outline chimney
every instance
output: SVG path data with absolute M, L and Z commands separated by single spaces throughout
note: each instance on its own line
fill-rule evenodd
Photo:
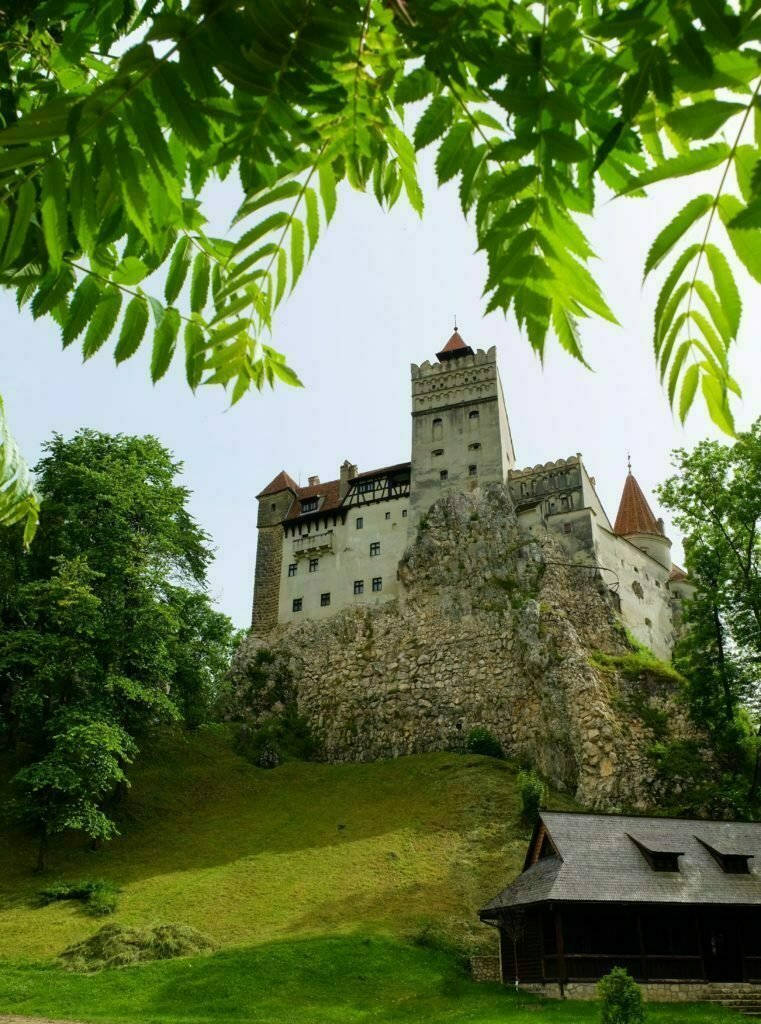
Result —
M 358 472 L 358 468 L 356 464 L 352 464 L 346 459 L 340 468 L 339 496 L 342 501 L 349 491 L 349 480 L 357 476 Z
M 320 480 L 318 475 L 313 475 L 308 477 L 308 485 L 311 487 L 316 486 L 320 484 Z

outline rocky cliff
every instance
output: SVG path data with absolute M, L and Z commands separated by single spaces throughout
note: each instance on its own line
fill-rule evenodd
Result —
M 403 597 L 384 605 L 341 612 L 330 620 L 278 629 L 265 639 L 251 635 L 241 648 L 233 670 L 232 716 L 257 723 L 295 704 L 317 738 L 323 756 L 329 761 L 370 760 L 432 750 L 462 749 L 469 730 L 483 726 L 499 739 L 507 755 L 531 764 L 555 786 L 567 790 L 586 806 L 645 808 L 657 803 L 659 786 L 648 750 L 654 740 L 694 739 L 694 731 L 678 698 L 679 681 L 668 668 L 632 671 L 631 648 L 604 585 L 586 556 L 572 561 L 549 535 L 533 536 L 520 532 L 506 487 L 496 486 L 443 499 L 432 508 L 399 566 Z

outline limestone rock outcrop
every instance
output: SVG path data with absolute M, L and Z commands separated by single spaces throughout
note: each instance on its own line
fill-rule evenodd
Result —
M 519 530 L 507 487 L 493 485 L 466 495 L 453 494 L 434 504 L 400 564 L 401 599 L 386 604 L 343 611 L 331 619 L 275 629 L 265 638 L 250 635 L 240 648 L 232 673 L 231 717 L 255 723 L 282 710 L 289 701 L 308 722 L 328 762 L 370 760 L 441 749 L 462 749 L 471 728 L 486 727 L 501 743 L 507 755 L 531 764 L 554 786 L 572 793 L 583 805 L 599 809 L 652 807 L 659 799 L 659 783 L 649 753 L 656 719 L 664 740 L 697 738 L 684 706 L 678 699 L 678 682 L 666 672 L 642 672 L 638 678 L 626 678 L 614 666 L 599 664 L 599 655 L 622 655 L 632 651 L 603 581 L 587 556 L 572 561 L 549 533 L 535 536 Z M 257 684 L 251 685 L 251 666 L 256 664 Z

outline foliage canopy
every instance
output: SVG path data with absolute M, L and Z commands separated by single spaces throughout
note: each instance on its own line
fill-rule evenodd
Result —
M 438 182 L 458 181 L 460 203 L 488 260 L 485 309 L 512 312 L 540 357 L 550 335 L 582 361 L 582 323 L 591 316 L 617 322 L 589 269 L 593 254 L 581 224 L 605 195 L 642 196 L 659 182 L 717 172 L 653 241 L 643 272 L 665 274 L 655 308 L 653 348 L 671 402 L 684 420 L 699 388 L 718 426 L 732 433 L 730 350 L 741 323 L 741 298 L 726 252 L 729 247 L 755 280 L 761 281 L 761 120 L 757 5 L 754 0 L 608 0 L 440 0 L 426 4 L 405 0 L 26 0 L 0 12 L 0 279 L 36 317 L 50 316 L 59 324 L 64 347 L 78 342 L 87 360 L 112 339 L 116 362 L 130 358 L 151 335 L 151 377 L 158 381 L 182 347 L 188 385 L 228 385 L 235 403 L 254 385 L 300 382 L 268 340 L 277 307 L 293 289 L 336 206 L 340 182 L 370 193 L 386 208 L 403 195 L 421 215 L 424 201 L 416 169 L 416 152 L 435 145 Z M 201 193 L 210 176 L 238 176 L 245 196 L 224 239 L 206 234 Z M 151 275 L 163 270 L 163 295 Z

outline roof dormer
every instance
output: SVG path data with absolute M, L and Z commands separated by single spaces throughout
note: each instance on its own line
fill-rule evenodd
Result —
M 679 851 L 675 849 L 654 849 L 647 845 L 643 841 L 636 838 L 630 833 L 625 833 L 638 849 L 652 870 L 659 872 L 679 872 L 679 858 L 684 856 L 684 851 Z

